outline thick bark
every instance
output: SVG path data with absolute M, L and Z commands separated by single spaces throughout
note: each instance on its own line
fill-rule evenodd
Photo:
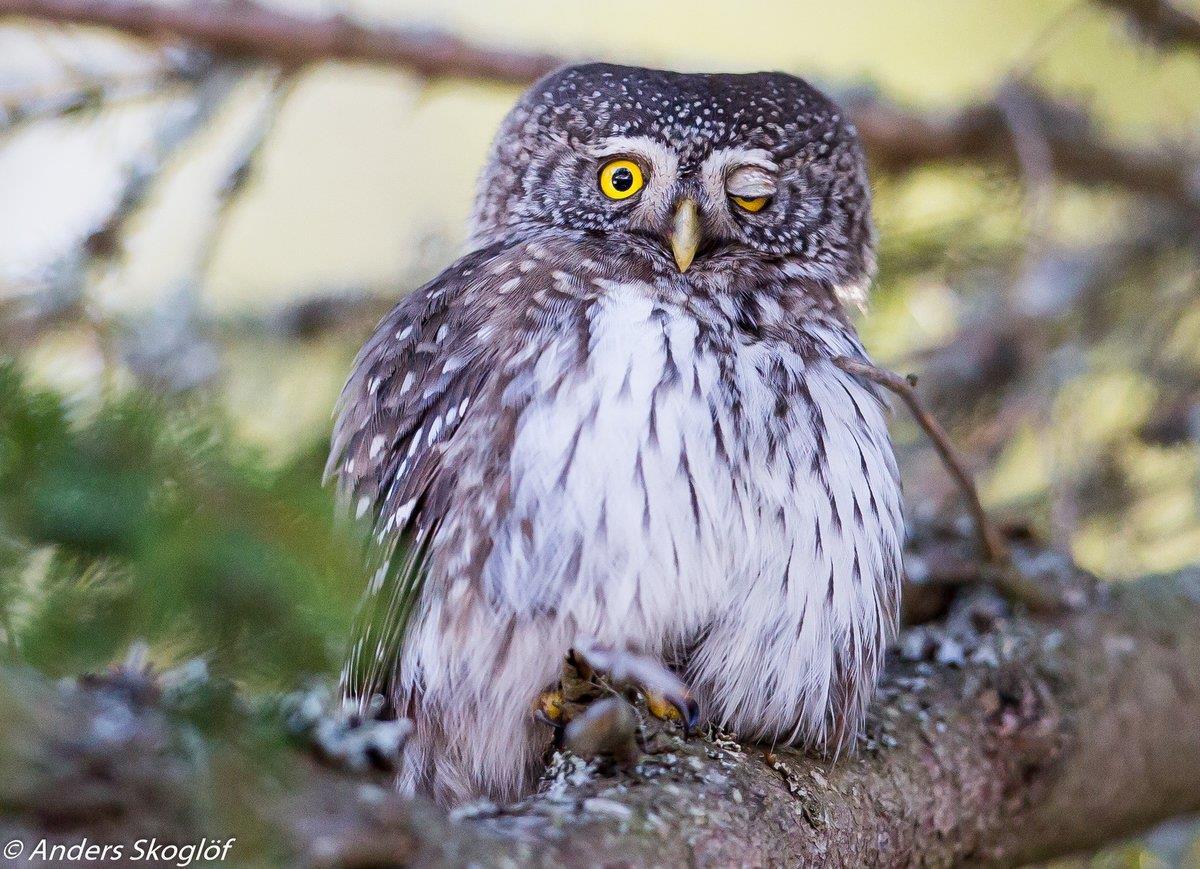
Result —
M 570 756 L 557 756 L 541 793 L 512 807 L 478 805 L 448 816 L 426 804 L 406 801 L 389 790 L 306 760 L 288 774 L 289 788 L 250 795 L 251 806 L 284 832 L 288 861 L 324 865 L 450 864 L 589 865 L 945 865 L 969 863 L 1012 865 L 1088 848 L 1200 805 L 1200 570 L 1095 591 L 1066 586 L 1073 609 L 1052 619 L 1006 615 L 998 599 L 976 590 L 957 601 L 948 619 L 909 629 L 902 637 L 860 751 L 833 761 L 711 737 L 683 741 L 660 731 L 632 769 L 598 769 Z M 172 719 L 158 711 L 154 692 L 137 681 L 106 680 L 58 689 L 36 701 L 16 741 L 35 762 L 27 769 L 6 769 L 0 834 L 112 842 L 157 834 L 162 841 L 233 833 L 201 808 L 238 798 L 227 760 L 205 773 L 180 760 Z M 1056 582 L 1065 572 L 1018 548 L 1017 563 Z M 9 680 L 0 686 L 7 699 L 30 696 Z M 918 572 L 935 556 L 914 556 L 909 567 Z M 233 856 L 250 859 L 245 837 Z
M 435 829 L 408 842 L 426 859 L 457 860 L 463 832 L 470 829 L 471 849 L 489 847 L 479 836 L 495 836 L 494 853 L 551 864 L 948 865 L 970 862 L 1012 865 L 1093 847 L 1172 815 L 1200 809 L 1200 571 L 1119 586 L 1070 615 L 1046 621 L 1015 619 L 982 636 L 975 657 L 997 660 L 953 666 L 894 661 L 864 749 L 837 762 L 701 739 L 648 757 L 632 770 L 568 785 L 570 765 L 562 765 L 548 792 L 514 807 L 478 812 L 465 827 Z M 381 857 L 389 846 L 373 834 L 354 836 L 345 844 Z M 409 818 L 400 810 L 400 826 L 413 833 Z

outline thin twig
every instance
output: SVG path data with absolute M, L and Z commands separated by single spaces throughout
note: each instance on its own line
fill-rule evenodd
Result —
M 165 111 L 148 147 L 127 160 L 117 191 L 92 229 L 82 241 L 54 264 L 52 279 L 0 303 L 0 343 L 15 346 L 35 341 L 42 332 L 64 323 L 83 323 L 95 332 L 101 325 L 87 305 L 88 287 L 102 282 L 115 272 L 124 249 L 125 235 L 131 221 L 141 210 L 170 159 L 198 134 L 224 104 L 241 80 L 241 72 L 227 64 L 213 65 L 197 79 L 186 102 L 179 102 Z M 108 341 L 97 333 L 97 340 L 103 345 Z
M 1020 279 L 1009 285 L 1008 290 L 1026 291 L 1033 281 L 1038 260 L 1044 251 L 1055 184 L 1053 156 L 1042 130 L 1041 119 L 1028 105 L 1026 88 L 1001 88 L 997 96 L 997 103 L 1001 109 L 1009 126 L 1020 169 L 1020 180 L 1024 186 L 1025 240 Z
M 149 318 L 133 325 L 132 338 L 124 355 L 125 364 L 140 380 L 152 384 L 157 391 L 183 392 L 205 384 L 220 372 L 219 355 L 204 316 L 200 294 L 230 222 L 229 217 L 254 173 L 257 163 L 295 79 L 289 72 L 275 69 L 258 112 L 232 155 L 228 168 L 218 182 L 211 216 L 204 231 L 197 240 L 192 267 L 170 287 L 164 288 L 163 298 Z
M 0 136 L 6 136 L 31 123 L 78 114 L 125 102 L 157 95 L 181 78 L 166 70 L 157 70 L 150 74 L 107 79 L 97 79 L 76 84 L 68 88 L 52 91 L 41 89 L 26 94 L 0 93 Z
M 208 231 L 198 244 L 196 275 L 198 285 L 207 278 L 229 222 L 229 216 L 257 170 L 260 159 L 285 103 L 293 91 L 297 80 L 295 75 L 286 72 L 276 75 L 270 83 L 259 110 L 232 156 L 230 166 L 215 192 L 216 203 Z
M 933 416 L 925 410 L 915 390 L 916 375 L 905 376 L 847 357 L 837 357 L 833 363 L 848 373 L 864 378 L 893 392 L 903 400 L 918 423 L 932 441 L 937 452 L 962 492 L 974 522 L 979 546 L 986 561 L 995 564 L 1003 564 L 1009 560 L 1007 547 L 987 516 L 981 502 L 974 482 L 950 441 L 948 434 Z
M 215 67 L 197 82 L 187 104 L 169 109 L 147 152 L 130 159 L 127 172 L 110 211 L 86 239 L 84 245 L 89 255 L 99 261 L 114 259 L 121 252 L 125 232 L 131 220 L 141 209 L 171 158 L 202 131 L 242 81 L 242 71 L 235 67 L 222 65 Z

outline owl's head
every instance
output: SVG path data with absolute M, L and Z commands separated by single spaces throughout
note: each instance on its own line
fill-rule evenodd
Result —
M 791 272 L 845 291 L 865 286 L 873 267 L 869 188 L 856 132 L 837 105 L 804 81 L 784 73 L 730 74 L 687 74 L 602 64 L 566 68 L 535 83 L 508 115 L 497 136 L 481 184 L 473 219 L 472 242 L 476 247 L 518 232 L 552 228 L 604 233 L 613 242 L 655 248 L 680 271 L 713 269 L 748 255 L 787 262 Z

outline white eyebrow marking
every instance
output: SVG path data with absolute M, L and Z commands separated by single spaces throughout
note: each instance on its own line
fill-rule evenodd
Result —
M 592 154 L 598 161 L 618 155 L 626 155 L 640 160 L 646 172 L 646 185 L 638 196 L 630 217 L 631 225 L 650 229 L 662 222 L 666 217 L 679 176 L 679 155 L 665 143 L 653 137 L 641 135 L 634 136 L 616 135 L 603 140 L 593 147 Z
M 599 143 L 593 150 L 593 155 L 598 159 L 624 154 L 642 157 L 649 166 L 652 176 L 656 175 L 672 184 L 678 172 L 678 155 L 670 148 L 660 141 L 648 136 L 625 136 L 621 135 L 608 138 Z

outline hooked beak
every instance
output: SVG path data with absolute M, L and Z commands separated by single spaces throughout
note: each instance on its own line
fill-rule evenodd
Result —
M 701 240 L 701 227 L 698 208 L 694 200 L 685 197 L 677 203 L 670 234 L 670 243 L 674 259 L 681 273 L 685 272 L 691 265 Z

